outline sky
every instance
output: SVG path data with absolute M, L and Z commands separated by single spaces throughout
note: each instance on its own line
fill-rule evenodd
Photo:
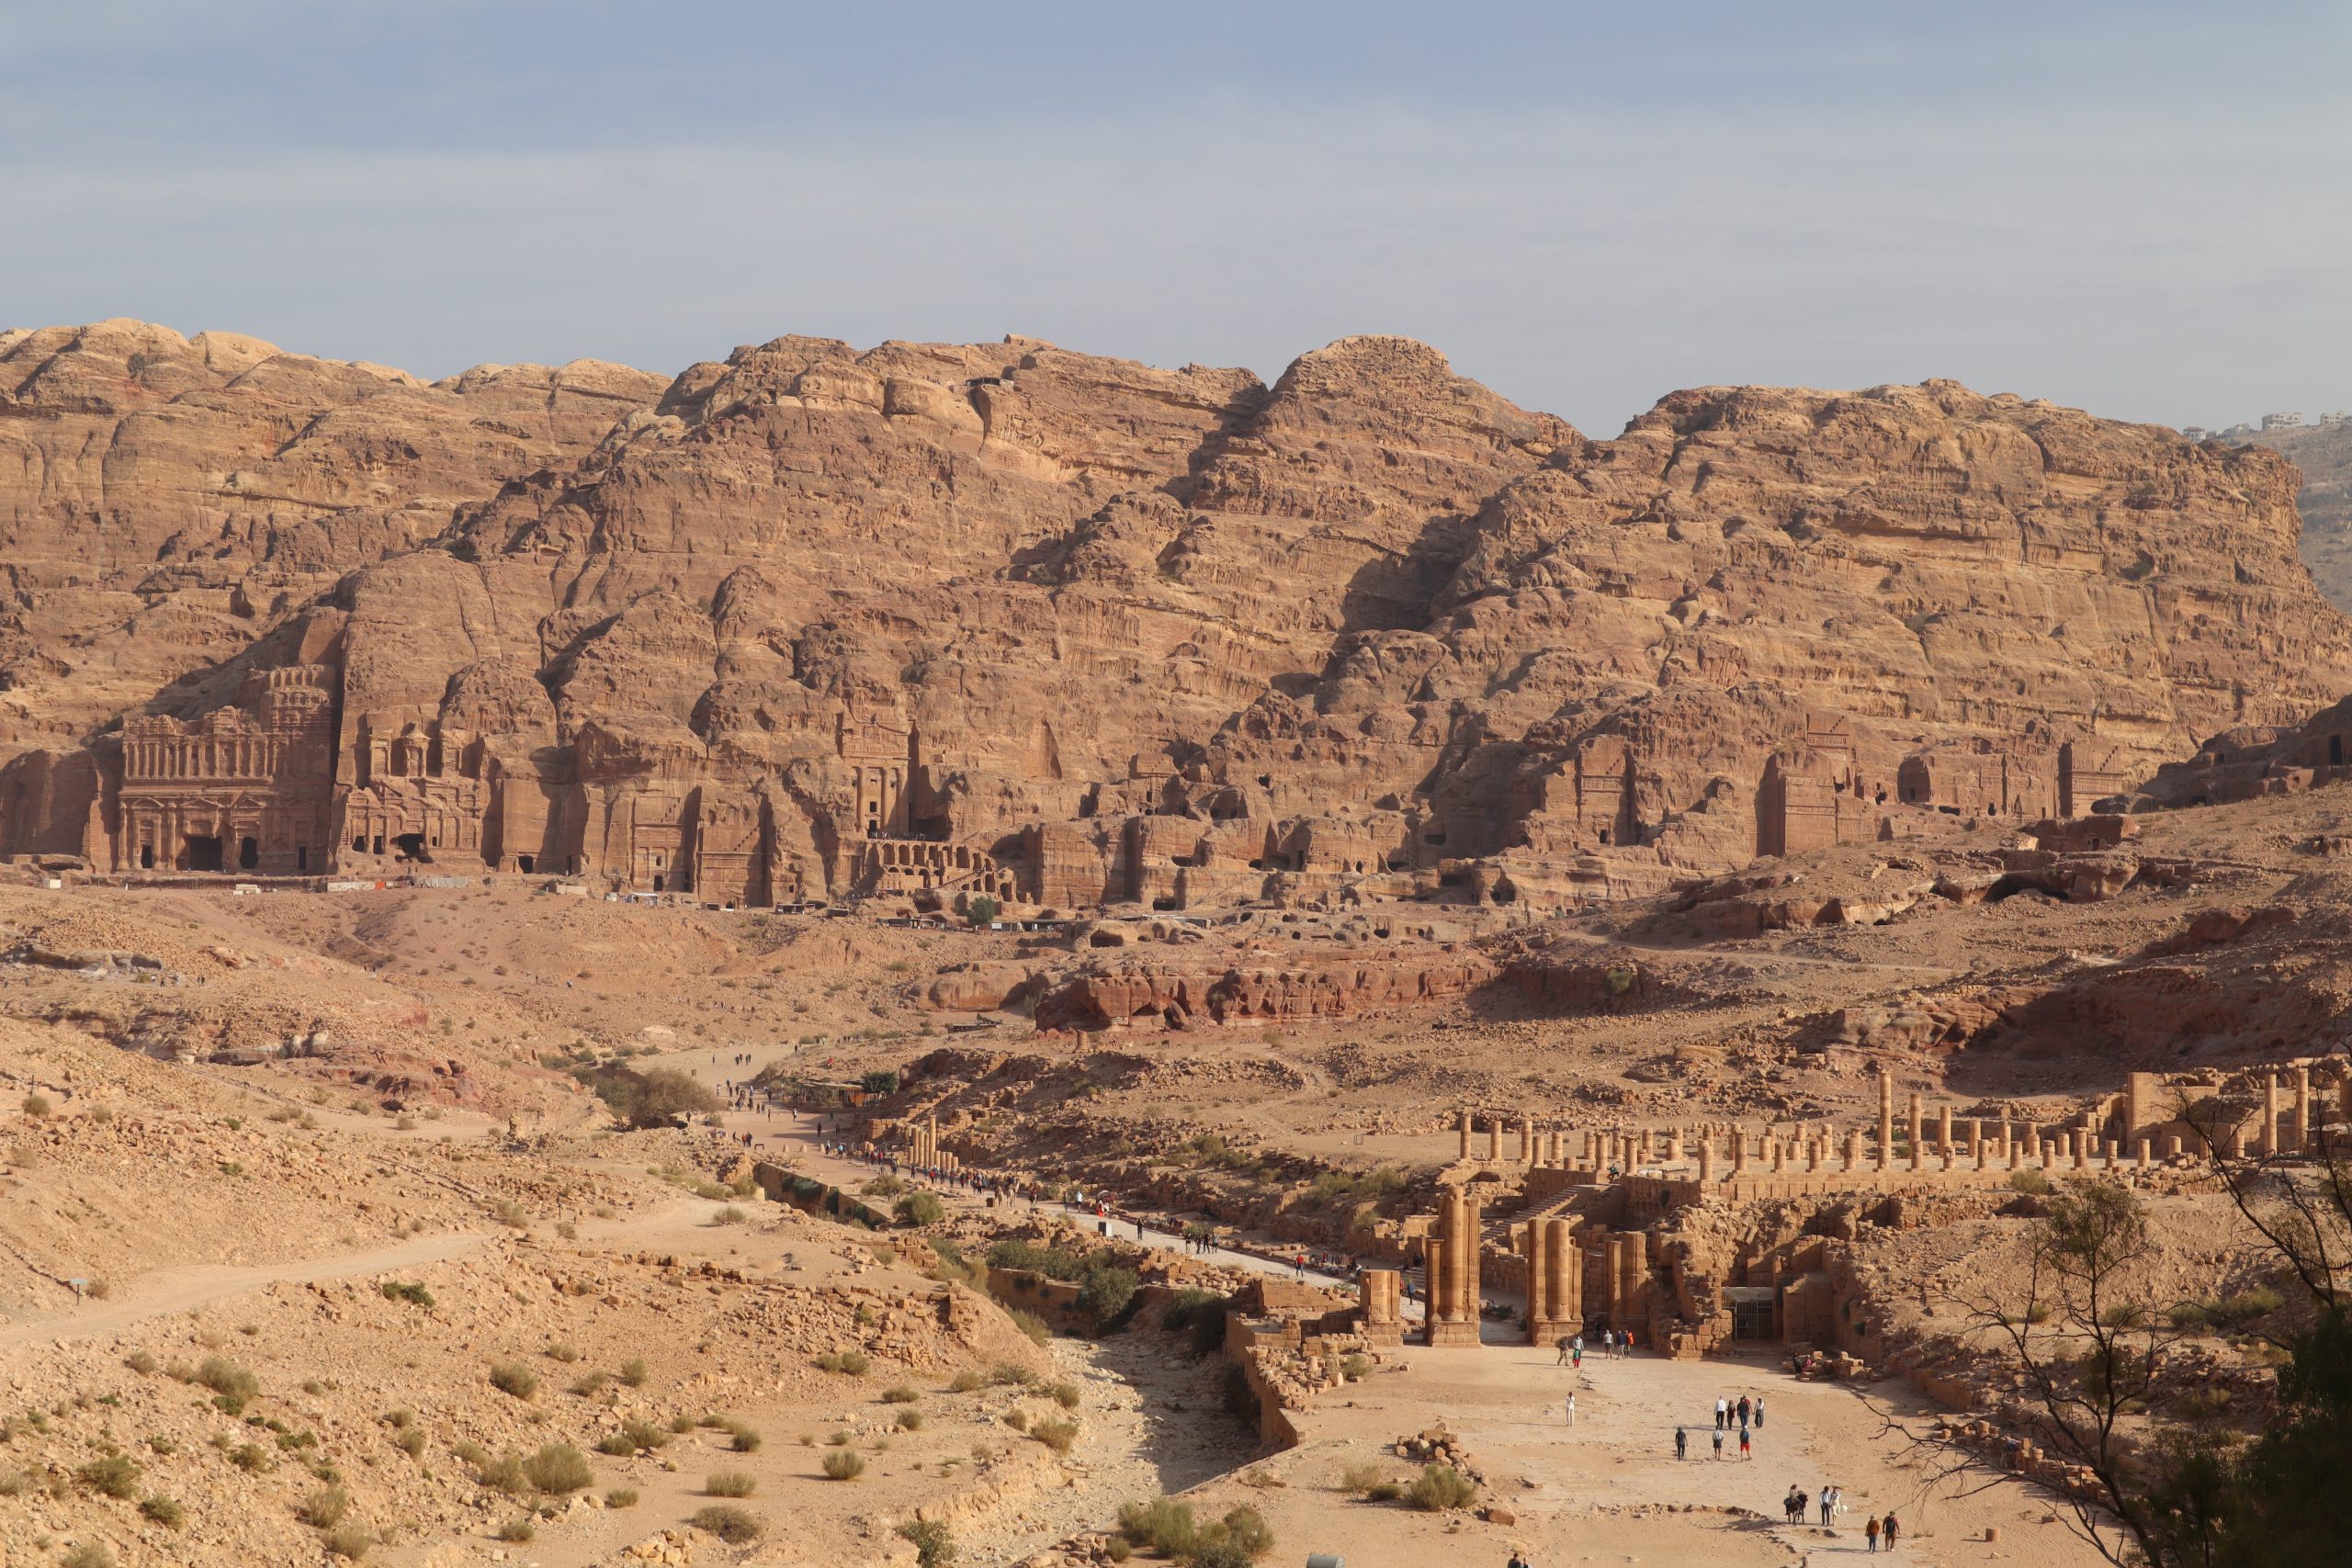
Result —
M 1396 333 L 1427 341 L 1505 396 L 1608 435 L 1672 389 L 1726 382 L 1853 388 L 1942 377 L 2135 420 L 2206 424 L 2352 406 L 2352 6 L 2230 0 L 1666 4 L 1148 3 L 606 4 L 605 0 L 0 0 L 0 327 L 136 317 L 443 376 L 476 363 L 608 358 L 666 373 L 783 333 L 988 342 L 1011 332 L 1158 364 L 1246 365 L 1271 379 L 1295 355 L 1349 333 Z

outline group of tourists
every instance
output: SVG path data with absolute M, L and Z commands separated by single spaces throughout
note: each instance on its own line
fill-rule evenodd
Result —
M 1790 1524 L 1803 1524 L 1816 1500 L 1793 1483 L 1782 1504 Z M 1830 1525 L 1843 1509 L 1842 1488 L 1826 1484 L 1820 1490 L 1817 1497 L 1819 1523 L 1824 1526 Z M 1894 1517 L 1891 1512 L 1887 1517 L 1890 1529 L 1894 1525 Z

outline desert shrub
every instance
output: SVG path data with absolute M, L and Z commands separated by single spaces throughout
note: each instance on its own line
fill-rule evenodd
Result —
M 1357 1461 L 1347 1465 L 1340 1472 L 1340 1489 L 1350 1494 L 1362 1495 L 1382 1480 L 1381 1467 L 1374 1463 Z
M 1015 1408 L 1007 1412 L 1002 1418 L 1005 1424 L 1016 1431 L 1026 1432 L 1029 1425 L 1029 1417 L 1024 1410 Z
M 150 1352 L 142 1350 L 133 1353 L 125 1359 L 126 1368 L 141 1374 L 152 1374 L 157 1371 L 159 1364 L 156 1358 Z
M 478 1466 L 478 1474 L 481 1483 L 492 1489 L 511 1495 L 519 1495 L 533 1490 L 521 1456 L 509 1453 L 487 1459 Z
M 1213 1529 L 1213 1536 L 1193 1556 L 1194 1568 L 1246 1568 L 1250 1562 L 1269 1552 L 1273 1545 L 1273 1534 L 1261 1515 L 1254 1508 L 1243 1506 L 1228 1511 Z
M 865 1466 L 863 1458 L 850 1449 L 841 1448 L 825 1455 L 822 1463 L 822 1472 L 828 1479 L 835 1481 L 851 1481 L 861 1475 Z
M 593 1397 L 602 1393 L 611 1381 L 607 1374 L 601 1372 L 592 1372 L 575 1381 L 570 1387 L 570 1392 L 576 1396 Z
M 865 1353 L 856 1350 L 831 1352 L 818 1357 L 815 1363 L 820 1370 L 829 1372 L 859 1377 L 865 1375 L 871 1367 L 871 1359 Z
M 896 1532 L 915 1546 L 918 1552 L 918 1568 L 950 1568 L 956 1559 L 956 1551 L 949 1529 L 944 1522 L 936 1520 L 914 1520 L 900 1524 Z
M 853 1440 L 852 1434 L 845 1430 L 838 1430 L 829 1435 L 826 1440 L 828 1446 L 836 1448 L 849 1446 Z
M 322 1538 L 322 1544 L 330 1555 L 350 1561 L 357 1561 L 365 1557 L 376 1541 L 375 1534 L 362 1525 L 346 1524 L 327 1531 Z
M 1189 1557 L 1200 1543 L 1200 1532 L 1190 1504 L 1163 1496 L 1148 1504 L 1134 1502 L 1122 1505 L 1116 1516 L 1119 1533 L 1133 1547 L 1167 1557 Z
M 1352 1353 L 1342 1358 L 1340 1365 L 1342 1375 L 1351 1381 L 1359 1380 L 1370 1373 L 1374 1364 L 1368 1357 L 1360 1353 Z
M 385 1281 L 380 1288 L 385 1299 L 406 1302 L 424 1308 L 430 1308 L 436 1304 L 435 1299 L 427 1288 L 421 1282 Z
M 654 1068 L 642 1073 L 613 1063 L 594 1067 L 586 1083 L 626 1125 L 632 1128 L 650 1128 L 668 1125 L 677 1116 L 712 1113 L 720 1109 L 718 1095 L 688 1074 L 677 1068 Z
M 2047 1178 L 2041 1170 L 2024 1168 L 2011 1173 L 2007 1179 L 2007 1185 L 2010 1190 L 2024 1194 L 2040 1196 L 2047 1194 L 2052 1190 Z
M 1450 1511 L 1466 1506 L 1476 1496 L 1476 1489 L 1469 1480 L 1450 1465 L 1431 1464 L 1425 1467 L 1410 1484 L 1407 1495 L 1415 1507 L 1430 1512 Z
M 623 1509 L 636 1506 L 639 1500 L 639 1495 L 635 1490 L 627 1488 L 616 1488 L 605 1493 L 604 1498 L 605 1506 L 609 1509 Z
M 713 1226 L 721 1226 L 743 1223 L 748 1218 L 746 1212 L 741 1208 L 729 1204 L 715 1212 L 707 1223 Z
M 275 1468 L 276 1461 L 259 1445 L 248 1442 L 229 1450 L 227 1456 L 231 1463 L 249 1473 L 266 1473 Z
M 669 1429 L 673 1434 L 684 1435 L 694 1430 L 695 1423 L 694 1418 L 682 1413 L 673 1417 L 669 1424 Z
M 1020 1239 L 1003 1239 L 990 1246 L 986 1258 L 991 1268 L 1035 1272 L 1065 1282 L 1080 1282 L 1089 1269 L 1084 1253 Z
M 1073 1445 L 1080 1427 L 1075 1422 L 1057 1419 L 1037 1421 L 1031 1427 L 1029 1436 L 1057 1453 L 1067 1453 Z
M 1224 1342 L 1227 1297 L 1194 1287 L 1179 1290 L 1162 1315 L 1162 1325 L 1171 1332 L 1188 1332 L 1194 1353 L 1206 1354 L 1218 1348 Z
M 35 1120 L 45 1119 L 53 1112 L 54 1103 L 46 1096 L 37 1092 L 26 1094 L 21 1102 L 21 1110 L 27 1117 Z
M 620 1382 L 630 1388 L 641 1387 L 648 1380 L 648 1371 L 645 1362 L 640 1359 L 631 1359 L 622 1364 L 617 1375 Z
M 923 1416 L 919 1410 L 909 1408 L 900 1410 L 896 1416 L 895 1424 L 899 1429 L 910 1432 L 919 1430 L 923 1427 Z
M 469 1439 L 462 1439 L 452 1446 L 452 1454 L 462 1462 L 478 1470 L 489 1461 L 489 1453 L 478 1444 Z
M 339 1487 L 330 1486 L 313 1492 L 298 1507 L 297 1512 L 303 1521 L 315 1529 L 327 1529 L 340 1524 L 347 1514 L 350 1504 L 348 1494 Z
M 1014 1308 L 1009 1310 L 1008 1314 L 1015 1326 L 1035 1344 L 1043 1347 L 1051 1337 L 1050 1326 L 1039 1316 L 1023 1309 Z
M 738 1471 L 713 1472 L 706 1478 L 706 1492 L 708 1495 L 731 1498 L 751 1496 L 756 1488 L 756 1478 L 747 1472 Z
M 231 1402 L 231 1405 L 222 1406 L 230 1415 L 239 1414 L 244 1402 L 257 1396 L 260 1392 L 258 1379 L 252 1371 L 231 1359 L 216 1356 L 207 1358 L 195 1371 L 194 1382 L 210 1390 L 220 1399 Z
M 84 1464 L 74 1471 L 74 1480 L 84 1487 L 118 1499 L 128 1499 L 137 1495 L 141 1467 L 127 1456 L 119 1453 L 105 1456 Z
M 576 1348 L 560 1342 L 548 1346 L 545 1353 L 549 1359 L 563 1364 L 574 1364 L 580 1359 L 580 1354 Z
M 502 1199 L 492 1204 L 492 1216 L 499 1223 L 511 1228 L 526 1229 L 529 1223 L 527 1213 L 519 1202 L 512 1199 Z
M 140 1506 L 140 1511 L 143 1517 L 155 1523 L 175 1529 L 184 1525 L 185 1510 L 176 1501 L 167 1496 L 158 1495 L 146 1497 Z
M 424 1434 L 421 1428 L 411 1427 L 397 1434 L 394 1440 L 396 1445 L 413 1461 L 422 1457 L 427 1441 Z
M 911 1404 L 919 1399 L 918 1392 L 909 1385 L 899 1384 L 888 1389 L 879 1396 L 881 1401 L 888 1404 Z
M 729 1422 L 725 1429 L 730 1433 L 730 1447 L 734 1451 L 747 1453 L 755 1452 L 761 1448 L 763 1439 L 761 1433 L 748 1425 L 741 1422 Z
M 561 1495 L 585 1489 L 593 1483 L 594 1477 L 587 1458 L 576 1448 L 566 1442 L 552 1442 L 542 1446 L 524 1462 L 525 1473 L 532 1484 L 543 1495 Z
M 492 1365 L 488 1379 L 494 1387 L 516 1399 L 528 1400 L 536 1396 L 539 1384 L 536 1373 L 519 1363 L 504 1362 Z
M 977 1391 L 988 1385 L 988 1379 L 976 1369 L 965 1369 L 957 1372 L 948 1386 L 949 1393 L 963 1393 Z
M 1137 1275 L 1131 1269 L 1117 1265 L 1094 1269 L 1086 1275 L 1077 1303 L 1087 1313 L 1098 1330 L 1114 1324 L 1125 1314 L 1133 1302 L 1140 1284 Z
M 495 1535 L 499 1540 L 514 1543 L 528 1542 L 536 1537 L 536 1526 L 529 1515 L 519 1515 L 510 1518 L 501 1525 Z
M 1075 1384 L 1065 1381 L 1051 1385 L 1046 1392 L 1055 1402 L 1064 1409 L 1075 1410 L 1080 1403 L 1080 1392 Z
M 944 1217 L 944 1209 L 939 1199 L 931 1193 L 917 1191 L 899 1198 L 894 1205 L 894 1214 L 903 1225 L 921 1226 L 937 1223 Z
M 693 1515 L 689 1522 L 695 1527 L 730 1545 L 741 1545 L 758 1540 L 765 1529 L 757 1517 L 743 1509 L 724 1504 L 706 1505 Z
M 894 1197 L 908 1191 L 907 1184 L 895 1176 L 885 1174 L 874 1177 L 864 1183 L 860 1189 L 862 1195 L 872 1197 Z
M 109 1548 L 101 1542 L 92 1541 L 80 1544 L 70 1551 L 62 1561 L 62 1568 L 117 1568 L 118 1561 Z
M 639 1445 L 624 1433 L 615 1432 L 598 1440 L 594 1446 L 597 1452 L 611 1457 L 631 1457 L 640 1450 Z
M 1374 1503 L 1390 1503 L 1397 1501 L 1404 1495 L 1405 1487 L 1396 1482 L 1379 1482 L 1366 1488 L 1364 1494 L 1365 1501 Z

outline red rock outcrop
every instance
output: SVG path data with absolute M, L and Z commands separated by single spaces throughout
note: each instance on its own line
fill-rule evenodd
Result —
M 321 870 L 413 860 L 593 874 L 612 885 L 756 901 L 876 890 L 1057 905 L 1431 899 L 1565 907 L 1815 846 L 2080 815 L 2221 728 L 2290 723 L 2352 685 L 2352 633 L 2296 562 L 2295 474 L 2275 457 L 1939 382 L 1849 394 L 1722 388 L 1674 394 L 1609 443 L 1510 405 L 1405 339 L 1349 338 L 1302 357 L 1270 389 L 1243 370 L 1160 370 L 1018 339 L 981 346 L 777 340 L 685 371 L 666 389 L 615 367 L 476 373 L 429 388 L 370 367 L 326 367 L 241 341 L 113 323 L 1 338 L 0 513 L 18 551 L 0 852 L 79 852 L 107 869 Z M 95 577 L 75 561 L 140 558 Z

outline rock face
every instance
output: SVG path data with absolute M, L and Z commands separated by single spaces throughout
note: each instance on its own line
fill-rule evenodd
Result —
M 2304 526 L 2301 553 L 2322 592 L 2339 608 L 2352 609 L 2352 421 L 2330 415 L 2331 422 L 2257 433 L 2248 437 L 2249 443 L 2277 451 L 2297 466 L 2304 480 L 2298 502 Z
M 687 370 L 667 387 L 613 367 L 476 372 L 439 384 L 120 322 L 0 337 L 0 504 L 15 569 L 0 848 L 135 872 L 379 870 L 397 861 L 594 875 L 609 886 L 765 902 L 874 890 L 1051 905 L 1408 898 L 1564 906 L 1816 845 L 2080 814 L 2218 729 L 2291 723 L 2352 686 L 2352 632 L 2296 560 L 2295 471 L 2276 457 L 1938 383 L 1849 394 L 1722 388 L 1674 394 L 1609 443 L 1510 405 L 1405 339 L 1349 338 L 1300 358 L 1271 389 L 1243 370 L 1160 370 L 1018 339 L 979 346 L 778 340 Z

